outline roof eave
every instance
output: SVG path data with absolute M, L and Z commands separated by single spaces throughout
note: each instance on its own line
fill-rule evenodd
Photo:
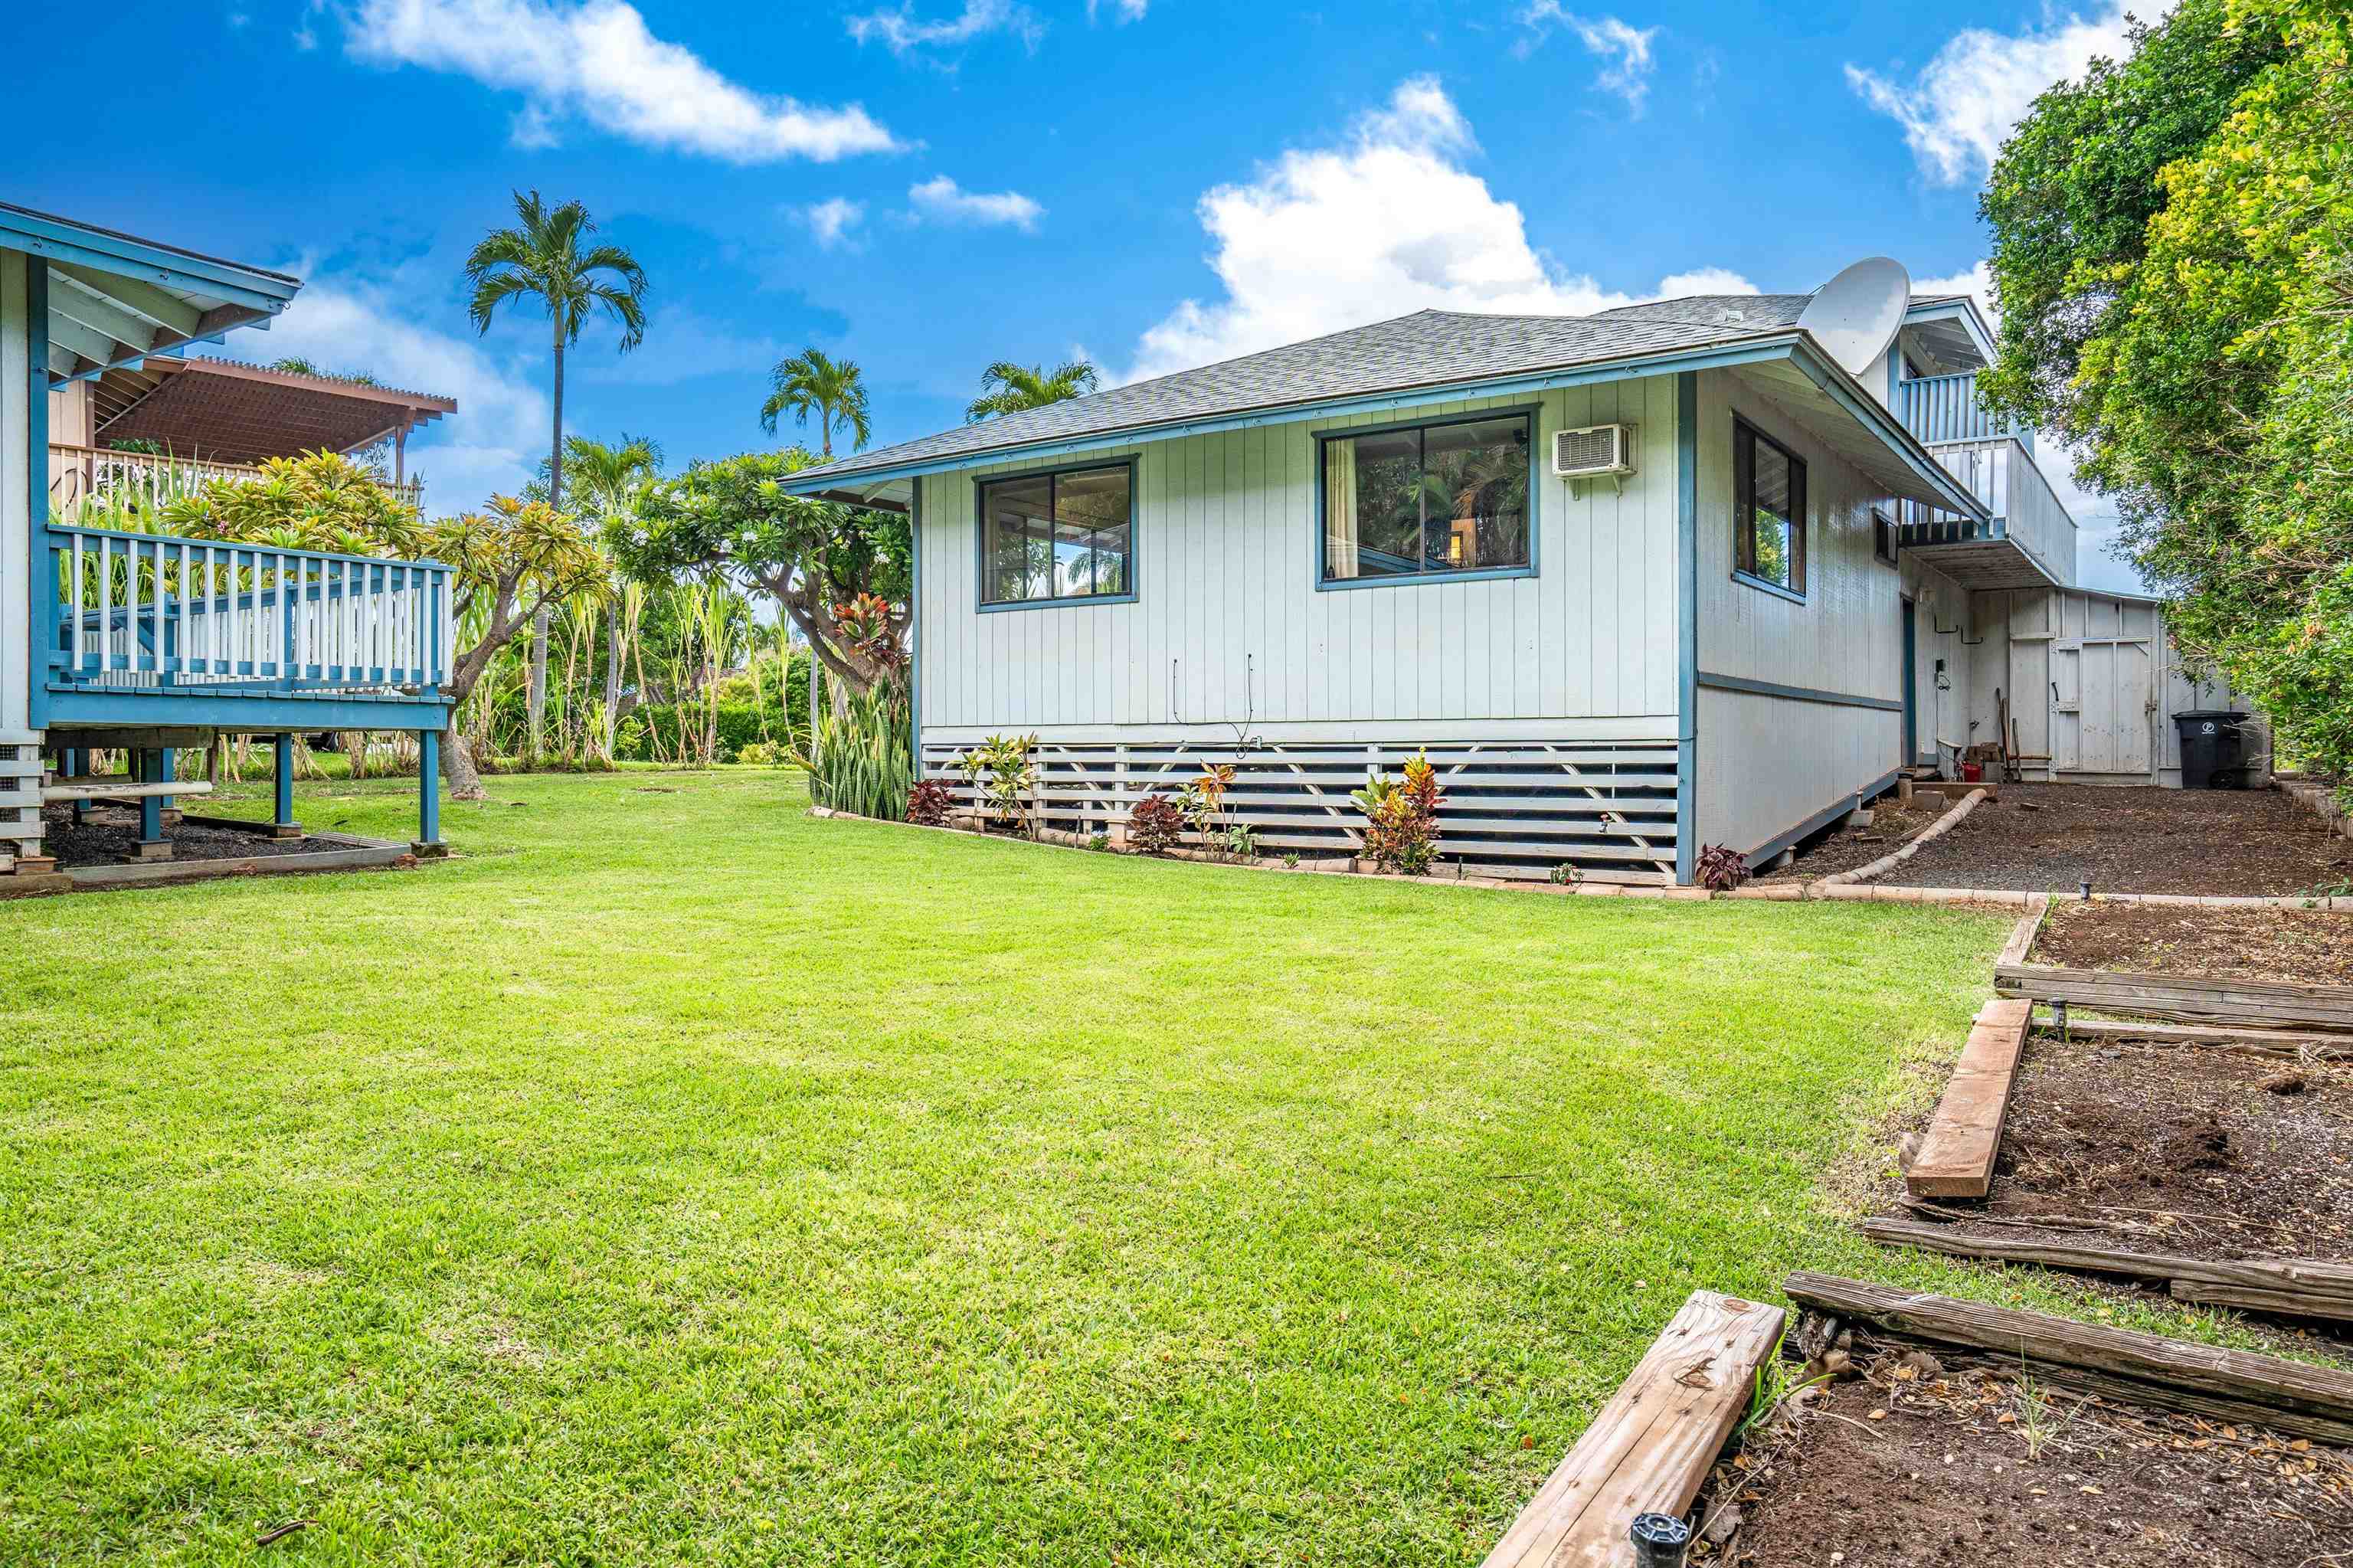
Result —
M 841 464 L 802 471 L 783 482 L 787 493 L 839 499 L 846 486 L 861 487 L 1002 462 L 1049 458 L 1322 417 L 1378 411 L 1466 396 L 1504 396 L 1790 357 L 1831 397 L 1879 437 L 1916 477 L 1938 494 L 1945 508 L 1981 522 L 1988 519 L 1985 505 L 1937 462 L 1912 433 L 1801 329 L 1788 328 L 1691 347 L 1567 365 L 1520 375 L 1451 380 L 1378 392 L 1266 406 L 1187 419 L 1132 426 L 1076 436 L 982 448 L 940 457 L 862 468 Z

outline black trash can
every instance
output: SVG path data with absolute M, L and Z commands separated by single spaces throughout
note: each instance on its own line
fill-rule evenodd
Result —
M 2179 732 L 2182 784 L 2185 789 L 2230 789 L 2244 787 L 2244 724 L 2251 715 L 2243 711 L 2194 710 L 2172 715 Z

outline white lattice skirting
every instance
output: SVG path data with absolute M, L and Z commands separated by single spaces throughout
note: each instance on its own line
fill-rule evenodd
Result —
M 1426 747 L 1444 790 L 1439 853 L 1483 875 L 1546 877 L 1565 862 L 1588 880 L 1672 884 L 1676 863 L 1677 751 L 1672 742 L 1512 739 L 1491 742 L 1447 742 Z M 1361 847 L 1363 817 L 1349 798 L 1373 767 L 1394 778 L 1422 746 L 1399 742 L 1282 742 L 1249 747 L 1148 737 L 1127 743 L 1039 741 L 1035 811 L 1046 827 L 1083 834 L 1112 833 L 1145 794 L 1174 793 L 1206 764 L 1232 763 L 1237 778 L 1225 801 L 1231 816 L 1251 827 L 1261 848 L 1313 855 L 1345 855 Z M 948 783 L 961 806 L 977 805 L 977 792 L 955 765 L 961 747 L 927 742 L 923 748 L 925 775 Z

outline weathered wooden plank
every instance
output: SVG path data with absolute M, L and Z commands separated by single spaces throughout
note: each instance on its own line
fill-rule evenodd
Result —
M 2031 1014 L 2030 1002 L 1994 999 L 1982 1006 L 1919 1150 L 1905 1176 L 1907 1190 L 1916 1196 L 1982 1198 L 1988 1192 L 2019 1056 Z
M 2024 964 L 2039 932 L 2048 909 L 2048 895 L 2039 895 L 2031 909 L 2015 924 L 2008 942 L 1997 959 L 1997 969 Z
M 2089 1236 L 1989 1236 L 1946 1224 L 1879 1216 L 1862 1222 L 1861 1234 L 1881 1245 L 1915 1247 L 1947 1255 L 2042 1266 L 2130 1277 L 2315 1296 L 2341 1295 L 2348 1315 L 2353 1315 L 2353 1266 L 2320 1260 L 2211 1260 L 2179 1255 L 2133 1252 L 2114 1246 Z
M 2353 1294 L 2321 1293 L 2294 1289 L 2269 1289 L 2190 1279 L 2174 1279 L 2169 1284 L 2169 1293 L 2177 1299 L 2191 1303 L 2225 1306 L 2286 1316 L 2353 1322 Z
M 1996 968 L 1996 989 L 2005 995 L 2096 1008 L 2105 1012 L 2137 1013 L 2189 1021 L 2299 1026 L 2353 1031 L 2353 988 L 2237 980 L 2202 980 L 2159 975 L 2010 965 Z
M 2293 1058 L 2308 1052 L 2330 1060 L 2353 1055 L 2353 1040 L 2330 1033 L 2254 1029 L 2235 1025 L 2071 1018 L 2066 1032 L 2069 1038 L 2194 1045 L 2205 1044 L 2258 1051 Z M 2055 1025 L 2045 1023 L 2040 1026 L 2055 1033 Z
M 2153 1404 L 2168 1404 L 2170 1391 L 2232 1401 L 2279 1429 L 2316 1436 L 2353 1431 L 2353 1372 L 2130 1330 L 2079 1323 L 2054 1316 L 1801 1271 L 1786 1280 L 1783 1292 L 1800 1305 L 1909 1337 L 1993 1353 L 2013 1367 L 2022 1362 L 2116 1379 Z
M 1784 1315 L 1779 1308 L 1699 1290 L 1692 1296 L 1485 1559 L 1485 1568 L 1542 1568 L 1630 1563 L 1634 1557 L 1626 1533 L 1633 1517 L 1647 1510 L 1683 1514 L 1747 1403 L 1755 1372 L 1778 1343 Z

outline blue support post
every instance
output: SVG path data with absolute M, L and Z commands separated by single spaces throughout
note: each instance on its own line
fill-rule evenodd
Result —
M 418 731 L 419 762 L 419 837 L 412 850 L 421 857 L 436 857 L 448 853 L 442 842 L 439 824 L 439 732 L 432 730 Z
M 140 830 L 132 858 L 141 860 L 169 859 L 169 845 L 163 833 L 163 797 L 149 794 L 139 797 Z M 132 780 L 142 784 L 159 781 L 164 777 L 164 754 L 151 748 L 138 748 L 132 753 L 131 766 Z
M 292 735 L 281 732 L 273 736 L 274 798 L 274 837 L 292 838 L 301 836 L 301 830 L 293 816 L 293 778 Z
M 59 758 L 61 777 L 69 779 L 80 777 L 84 774 L 86 754 L 80 747 L 61 748 Z M 79 826 L 84 821 L 85 803 L 77 798 L 71 804 L 70 812 L 72 824 Z

